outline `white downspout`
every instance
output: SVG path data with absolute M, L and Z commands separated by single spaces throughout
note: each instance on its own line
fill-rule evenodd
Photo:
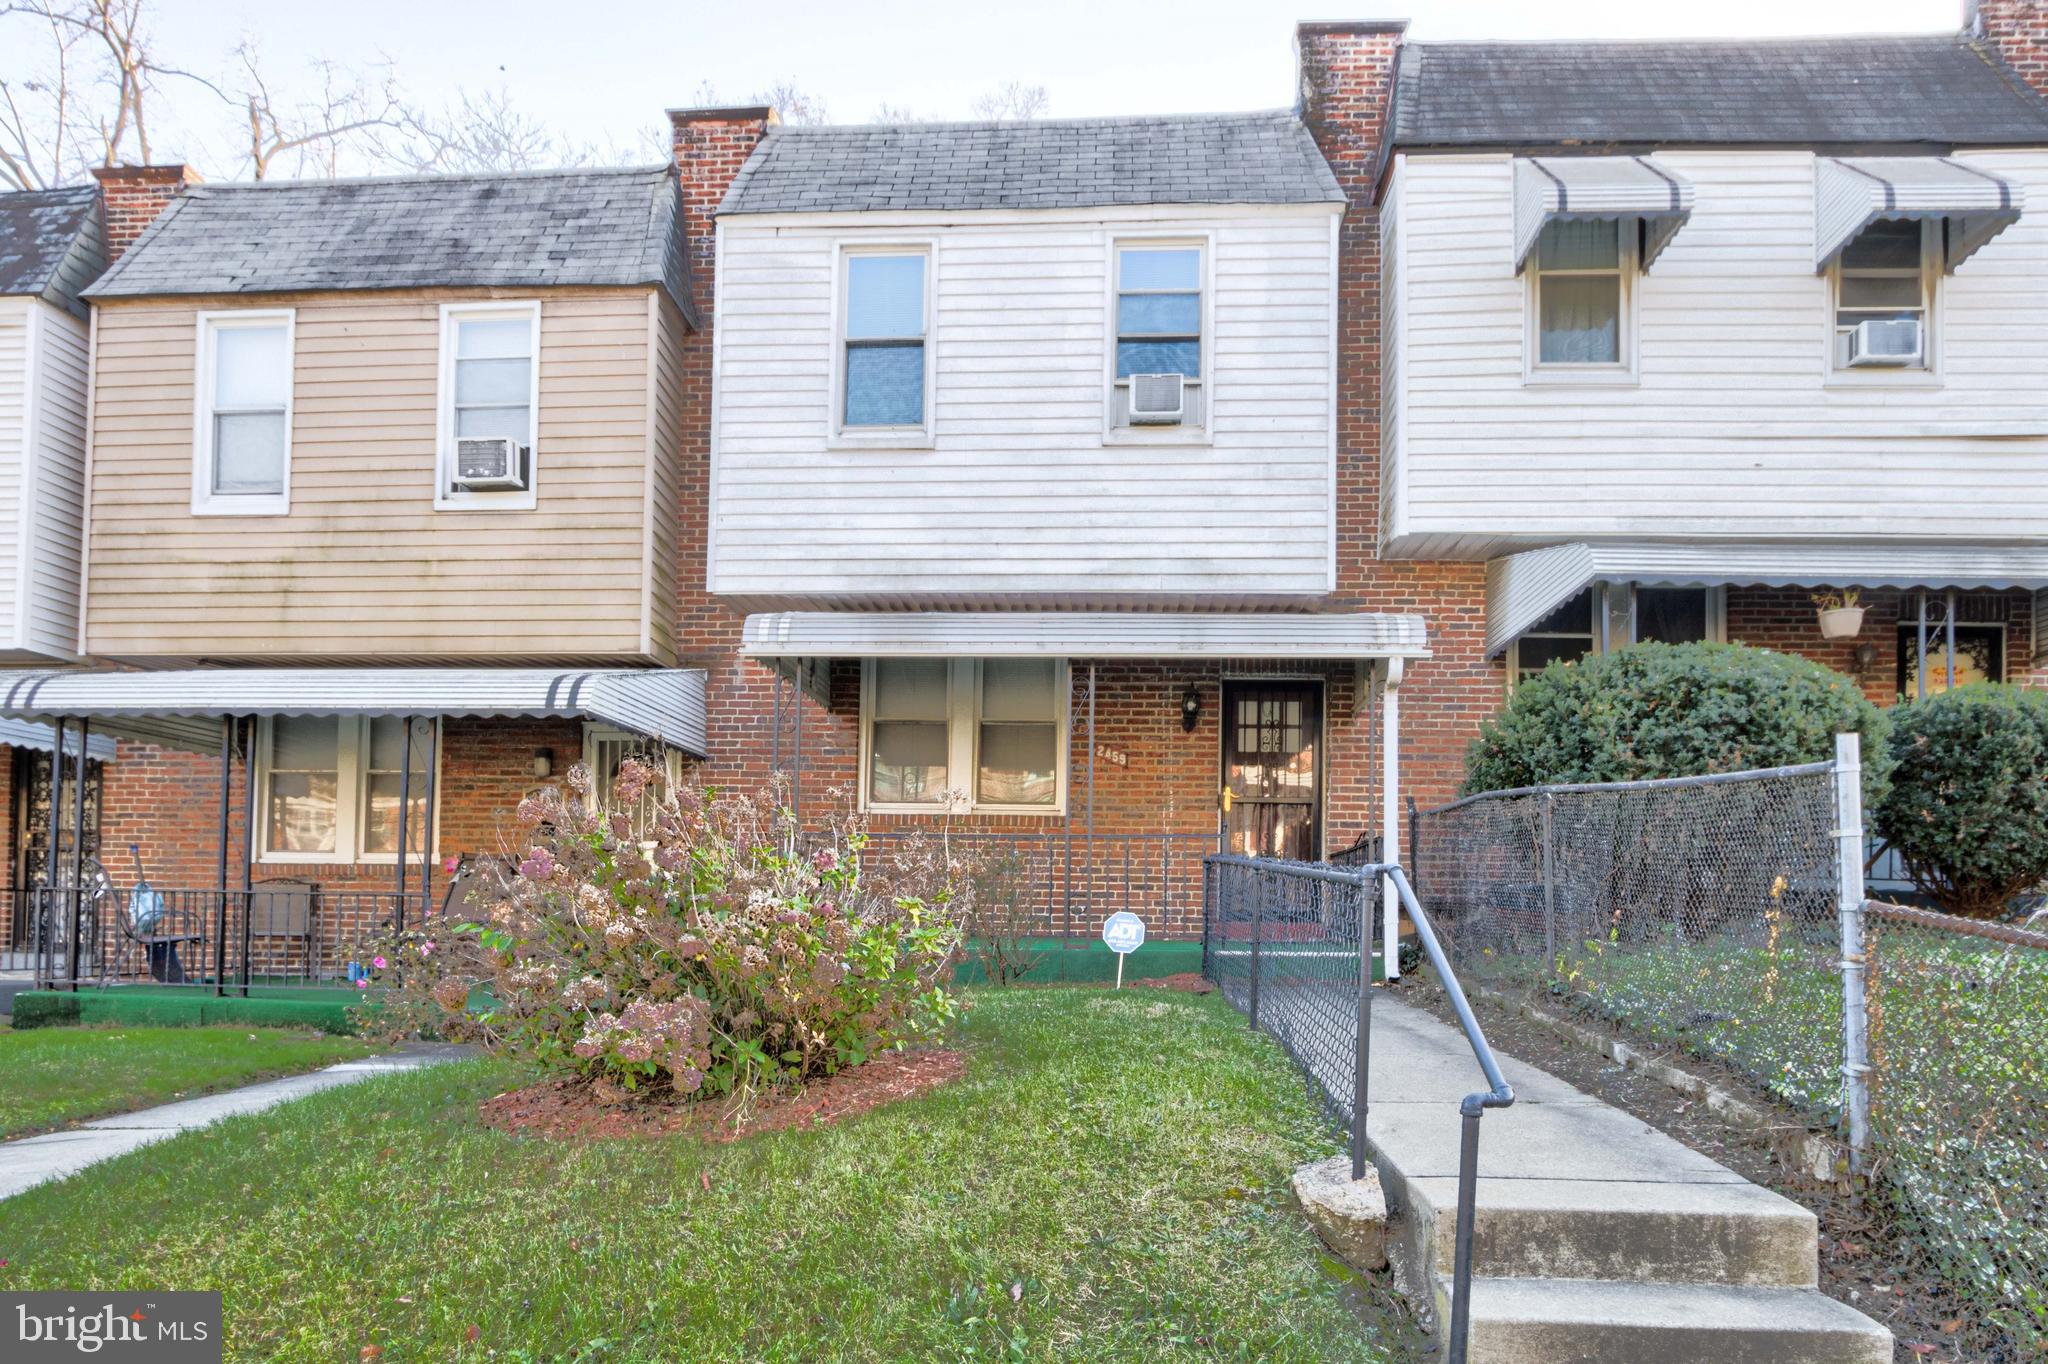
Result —
M 1386 660 L 1382 704 L 1383 735 L 1382 862 L 1400 862 L 1399 722 L 1399 688 L 1403 679 L 1405 660 L 1397 657 Z M 1398 925 L 1400 906 L 1396 888 L 1389 881 L 1384 888 L 1383 939 L 1383 975 L 1389 982 L 1398 976 Z M 1412 881 L 1416 869 L 1406 868 Z

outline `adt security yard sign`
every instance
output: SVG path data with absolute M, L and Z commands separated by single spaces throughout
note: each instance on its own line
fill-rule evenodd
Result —
M 1143 921 L 1133 913 L 1120 911 L 1108 917 L 1103 924 L 1102 938 L 1106 946 L 1117 955 L 1117 988 L 1120 989 L 1125 956 L 1144 944 L 1146 932 Z

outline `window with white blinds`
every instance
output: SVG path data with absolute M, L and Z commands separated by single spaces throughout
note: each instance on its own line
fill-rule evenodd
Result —
M 881 659 L 868 661 L 863 676 L 863 799 L 866 809 L 928 811 L 968 808 L 988 812 L 1055 813 L 1065 804 L 1068 673 L 1064 661 L 1048 659 Z

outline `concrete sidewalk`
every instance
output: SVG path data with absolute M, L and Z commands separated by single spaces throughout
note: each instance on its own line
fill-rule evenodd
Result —
M 65 1130 L 0 1143 L 0 1199 L 6 1199 L 42 1183 L 70 1176 L 89 1166 L 186 1131 L 195 1130 L 231 1116 L 259 1112 L 300 1097 L 381 1075 L 411 1070 L 471 1054 L 469 1049 L 449 1044 L 413 1044 L 395 1053 L 340 1063 L 318 1071 L 263 1082 L 228 1091 L 81 1123 Z

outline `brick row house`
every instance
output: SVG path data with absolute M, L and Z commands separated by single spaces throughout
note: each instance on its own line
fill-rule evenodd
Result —
M 996 124 L 790 128 L 765 107 L 674 110 L 671 166 L 533 175 L 206 187 L 164 167 L 106 173 L 109 270 L 91 287 L 91 427 L 77 647 L 8 682 L 7 721 L 119 738 L 100 798 L 99 847 L 136 845 L 153 881 L 200 889 L 271 881 L 325 904 L 444 888 L 450 863 L 506 852 L 510 806 L 581 758 L 603 772 L 640 750 L 724 788 L 782 780 L 800 813 L 855 806 L 882 840 L 939 828 L 1013 853 L 1046 929 L 1089 937 L 1106 911 L 1133 907 L 1169 936 L 1197 930 L 1201 857 L 1216 850 L 1315 858 L 1399 842 L 1404 803 L 1448 797 L 1477 728 L 1528 672 L 1641 640 L 1730 640 L 1798 652 L 1847 671 L 1883 704 L 1978 678 L 2048 683 L 2048 329 L 2048 104 L 2037 91 L 2048 5 L 1986 0 L 1959 34 L 1729 43 L 1422 43 L 1391 22 L 1300 25 L 1297 106 L 1284 111 Z M 1819 593 L 1862 609 L 1821 620 Z

